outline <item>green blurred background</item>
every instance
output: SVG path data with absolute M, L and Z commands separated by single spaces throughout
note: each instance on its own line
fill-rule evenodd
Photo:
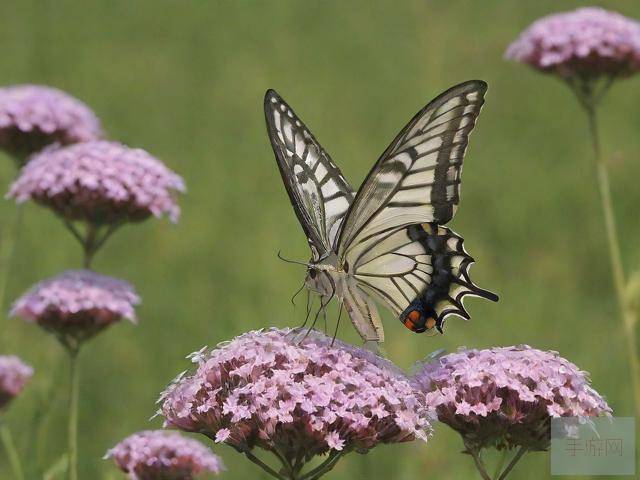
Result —
M 413 335 L 385 311 L 388 356 L 404 368 L 433 350 L 526 343 L 542 349 L 554 349 L 592 374 L 594 387 L 605 395 L 618 416 L 633 415 L 624 340 L 614 300 L 586 120 L 568 89 L 555 79 L 503 60 L 504 49 L 526 25 L 544 14 L 585 4 L 581 2 L 504 2 L 439 1 L 371 2 L 39 1 L 4 1 L 0 5 L 0 83 L 7 84 L 29 82 L 50 84 L 74 94 L 96 110 L 111 138 L 149 150 L 185 178 L 189 191 L 180 201 L 184 213 L 176 226 L 156 219 L 122 229 L 97 257 L 96 270 L 132 281 L 143 298 L 139 327 L 120 323 L 93 341 L 83 353 L 80 429 L 81 479 L 123 479 L 123 475 L 101 456 L 120 439 L 138 430 L 159 427 L 159 419 L 149 422 L 159 393 L 170 379 L 189 366 L 185 354 L 258 327 L 298 325 L 302 308 L 295 314 L 288 300 L 303 278 L 302 268 L 280 262 L 275 255 L 280 248 L 287 257 L 307 259 L 308 248 L 286 196 L 265 131 L 262 102 L 265 89 L 277 88 L 315 133 L 354 186 L 358 186 L 375 160 L 407 120 L 431 98 L 455 83 L 472 78 L 486 79 L 491 88 L 466 158 L 462 205 L 451 226 L 465 237 L 468 250 L 478 261 L 473 271 L 475 282 L 502 295 L 499 304 L 469 300 L 473 321 L 450 320 L 445 336 Z M 63 351 L 52 337 L 18 319 L 1 319 L 2 350 L 20 355 L 36 368 L 35 378 L 6 416 L 29 468 L 53 463 L 64 450 L 66 390 L 50 386 L 66 379 L 67 365 Z M 604 152 L 611 158 L 613 191 L 626 269 L 640 268 L 638 205 L 640 166 L 640 78 L 616 83 L 601 108 Z M 476 479 L 471 459 L 460 454 L 462 443 L 455 433 L 440 425 L 428 445 L 414 443 L 376 448 L 370 455 L 349 455 L 327 478 Z M 80 251 L 74 240 L 49 211 L 30 204 L 26 206 L 3 309 L 34 282 L 80 264 Z M 215 446 L 229 468 L 224 479 L 268 478 L 227 446 Z M 536 479 L 549 477 L 548 453 L 528 454 L 509 478 Z M 632 17 L 640 18 L 640 4 L 633 2 L 599 2 Z M 8 157 L 0 166 L 5 191 L 14 173 Z M 5 200 L 0 207 L 1 219 L 12 219 L 15 206 Z M 347 321 L 338 334 L 344 339 L 358 341 Z M 4 457 L 0 457 L 0 478 L 10 478 Z M 49 414 L 42 409 L 46 398 L 53 400 Z

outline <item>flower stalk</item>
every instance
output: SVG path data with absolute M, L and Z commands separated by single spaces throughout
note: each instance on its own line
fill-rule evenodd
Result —
M 68 457 L 69 461 L 68 472 L 68 480 L 78 480 L 78 444 L 77 440 L 78 426 L 79 383 L 80 379 L 79 364 L 78 359 L 79 349 L 67 348 L 70 360 L 69 406 L 68 421 Z
M 527 451 L 526 446 L 521 446 L 516 452 L 507 466 L 503 469 L 504 456 L 500 461 L 496 467 L 496 469 L 493 478 L 488 472 L 484 462 L 482 459 L 480 449 L 467 446 L 466 454 L 467 453 L 472 456 L 475 466 L 483 480 L 505 480 L 514 467 Z
M 24 480 L 24 477 L 19 456 L 15 447 L 11 433 L 9 429 L 5 424 L 6 423 L 0 421 L 0 437 L 9 462 L 14 480 Z
M 637 322 L 637 317 L 630 299 L 626 296 L 627 281 L 624 269 L 618 236 L 611 191 L 608 168 L 602 156 L 597 116 L 597 105 L 601 95 L 580 101 L 588 117 L 589 130 L 597 171 L 597 179 L 604 219 L 614 288 L 626 339 L 627 353 L 634 395 L 634 405 L 636 416 L 640 418 L 640 366 L 636 338 L 635 326 Z
M 4 313 L 5 310 L 4 306 L 5 292 L 15 249 L 15 244 L 22 217 L 22 208 L 18 207 L 14 214 L 13 218 L 7 221 L 0 232 L 0 307 Z

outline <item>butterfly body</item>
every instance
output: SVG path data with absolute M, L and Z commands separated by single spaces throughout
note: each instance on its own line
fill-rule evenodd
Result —
M 386 306 L 410 330 L 419 333 L 435 329 L 441 332 L 445 317 L 452 315 L 470 318 L 461 301 L 466 295 L 479 296 L 496 301 L 497 296 L 474 285 L 467 271 L 473 260 L 464 250 L 462 238 L 444 226 L 454 215 L 458 204 L 462 162 L 468 137 L 482 106 L 486 83 L 479 81 L 471 81 L 455 86 L 437 97 L 416 115 L 387 148 L 355 194 L 332 160 L 289 106 L 272 90 L 265 95 L 265 112 L 270 140 L 291 202 L 307 237 L 312 253 L 305 282 L 306 287 L 320 296 L 322 309 L 335 297 L 345 308 L 354 326 L 365 341 L 384 341 L 384 332 L 374 299 Z

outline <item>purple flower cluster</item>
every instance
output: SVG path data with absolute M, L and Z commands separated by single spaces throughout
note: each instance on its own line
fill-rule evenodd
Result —
M 73 345 L 91 337 L 111 324 L 125 318 L 135 323 L 136 319 L 133 307 L 141 301 L 129 283 L 87 270 L 71 270 L 37 284 L 15 302 L 11 310 L 11 316 L 19 316 L 30 322 L 35 322 L 45 329 L 54 333 L 68 346 L 70 341 Z
M 33 375 L 33 369 L 17 357 L 12 355 L 2 355 L 0 358 L 0 410 L 5 408 L 13 398 L 17 396 L 23 389 L 25 385 Z
M 539 350 L 524 346 L 500 347 L 482 350 L 463 349 L 428 363 L 420 364 L 413 381 L 426 393 L 426 402 L 436 408 L 439 419 L 459 432 L 467 443 L 481 448 L 494 445 L 500 448 L 520 445 L 532 450 L 543 450 L 548 447 L 549 437 L 550 417 L 610 415 L 611 410 L 605 401 L 589 384 L 588 375 L 556 352 Z
M 105 458 L 112 458 L 120 469 L 126 473 L 131 480 L 191 480 L 201 473 L 208 472 L 218 474 L 225 468 L 220 458 L 199 442 L 186 438 L 176 432 L 156 431 L 144 431 L 129 436 L 107 452 Z
M 160 217 L 165 213 L 174 223 L 179 218 L 180 209 L 175 198 L 175 192 L 183 192 L 185 188 L 182 178 L 170 170 L 161 162 L 143 150 L 129 148 L 116 142 L 94 141 L 81 143 L 58 149 L 46 149 L 33 157 L 21 170 L 20 175 L 11 187 L 8 196 L 20 203 L 30 199 L 49 207 L 68 220 L 83 220 L 95 225 L 113 224 L 125 221 L 141 221 L 152 215 Z
M 603 75 L 625 76 L 637 72 L 640 68 L 640 23 L 617 13 L 594 7 L 588 7 L 569 12 L 550 15 L 537 20 L 527 29 L 508 47 L 506 58 L 522 62 L 542 71 L 555 73 L 565 78 L 573 76 L 592 77 Z
M 102 131 L 97 117 L 86 105 L 75 98 L 55 88 L 35 85 L 16 85 L 8 87 L 0 88 L 0 148 L 18 156 L 22 159 L 49 144 L 68 144 L 102 138 Z
M 430 431 L 428 413 L 421 394 L 413 389 L 408 378 L 389 362 L 366 350 L 346 344 L 314 331 L 302 342 L 295 338 L 295 331 L 271 329 L 246 333 L 206 353 L 204 349 L 192 356 L 198 368 L 192 375 L 179 377 L 163 394 L 161 412 L 166 417 L 166 425 L 189 431 L 203 433 L 218 442 L 225 442 L 244 452 L 259 447 L 285 457 L 289 462 L 298 463 L 329 451 L 367 451 L 380 443 L 402 442 L 418 438 L 426 441 Z

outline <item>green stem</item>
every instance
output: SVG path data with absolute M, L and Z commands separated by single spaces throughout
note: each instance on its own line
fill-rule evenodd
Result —
M 521 447 L 502 473 L 498 478 L 498 480 L 504 480 L 514 467 L 517 463 L 527 451 L 526 447 L 522 446 Z
M 90 269 L 92 260 L 96 250 L 97 228 L 92 224 L 88 224 L 87 236 L 84 245 L 84 250 L 83 267 L 86 269 Z
M 502 454 L 495 468 L 493 478 L 498 478 L 498 477 L 504 466 L 507 457 L 509 452 L 510 451 L 506 448 L 502 450 Z
M 244 455 L 251 461 L 257 465 L 261 468 L 267 473 L 273 477 L 279 480 L 290 480 L 285 477 L 279 473 L 274 470 L 261 460 L 250 452 L 251 451 L 247 450 L 243 451 Z
M 23 210 L 22 206 L 18 206 L 12 219 L 3 226 L 0 235 L 0 311 L 5 312 L 4 302 L 7 284 L 15 248 L 16 239 L 22 217 Z
M 15 480 L 24 480 L 24 477 L 19 458 L 11 433 L 7 426 L 3 423 L 0 423 L 0 436 L 10 464 Z
M 77 439 L 78 425 L 79 382 L 78 350 L 69 349 L 70 363 L 70 379 L 69 402 L 68 427 L 68 457 L 69 459 L 68 480 L 78 480 L 78 443 Z
M 476 468 L 480 474 L 483 480 L 492 480 L 490 476 L 487 472 L 486 468 L 480 456 L 480 452 L 475 449 L 471 449 L 467 447 L 467 451 L 472 457 L 474 461 Z
M 618 238 L 613 206 L 609 177 L 607 166 L 602 158 L 600 144 L 596 110 L 594 104 L 589 104 L 585 107 L 588 116 L 590 133 L 597 166 L 598 184 L 604 217 L 614 286 L 625 333 L 628 359 L 634 394 L 636 416 L 640 418 L 640 367 L 636 342 L 635 325 L 637 320 L 632 307 L 627 300 L 625 293 L 626 280 Z
M 321 464 L 317 467 L 309 472 L 303 475 L 300 480 L 317 480 L 323 475 L 327 473 L 334 468 L 338 461 L 344 454 L 345 452 L 332 451 L 328 458 Z

